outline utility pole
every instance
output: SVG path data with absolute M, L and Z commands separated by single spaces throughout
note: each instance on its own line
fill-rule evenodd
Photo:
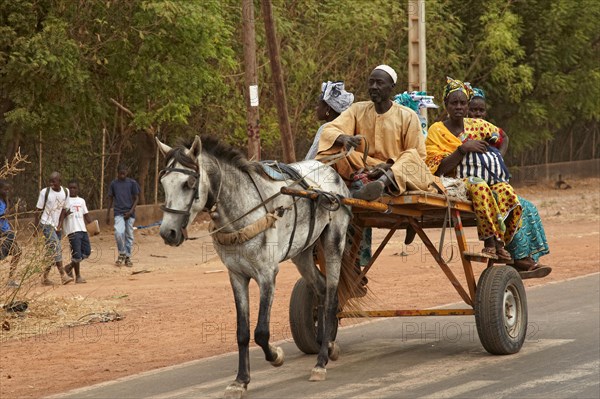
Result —
M 259 119 L 259 98 L 257 76 L 256 45 L 255 36 L 255 24 L 253 0 L 242 0 L 242 17 L 243 45 L 245 69 L 245 84 L 247 92 L 246 100 L 247 112 L 248 158 L 256 161 L 260 160 L 260 155 L 261 149 L 260 142 Z
M 106 134 L 107 132 L 105 127 L 103 127 L 102 132 L 102 141 L 101 164 L 100 188 L 100 190 L 99 209 L 103 209 L 104 182 L 105 174 L 105 161 L 106 153 L 105 149 L 106 145 Z
M 427 91 L 426 47 L 425 3 L 425 0 L 408 0 L 408 91 Z M 420 110 L 422 116 L 427 118 L 427 107 Z
M 42 132 L 40 129 L 39 134 L 39 173 L 38 188 L 38 192 L 41 191 L 43 184 L 42 165 L 43 153 Z
M 289 163 L 295 162 L 295 154 L 293 137 L 289 120 L 287 105 L 285 88 L 283 79 L 278 42 L 277 42 L 272 10 L 271 0 L 262 0 L 261 3 L 270 60 L 272 76 L 275 87 L 275 101 L 277 106 L 280 131 L 283 150 L 283 156 L 284 162 Z

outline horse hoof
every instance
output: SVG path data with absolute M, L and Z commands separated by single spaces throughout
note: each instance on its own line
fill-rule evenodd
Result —
M 325 368 L 319 367 L 314 367 L 311 372 L 311 376 L 308 381 L 325 381 L 326 379 L 326 374 L 327 372 Z
M 247 387 L 243 385 L 236 382 L 234 382 L 227 387 L 224 394 L 224 399 L 241 399 L 245 397 L 247 391 Z
M 329 344 L 328 351 L 328 356 L 330 360 L 335 361 L 339 359 L 340 353 L 340 346 L 336 342 L 332 342 Z
M 272 366 L 276 367 L 280 367 L 284 363 L 285 357 L 283 349 L 281 347 L 277 347 L 276 350 L 276 355 L 277 353 L 276 359 L 270 362 Z

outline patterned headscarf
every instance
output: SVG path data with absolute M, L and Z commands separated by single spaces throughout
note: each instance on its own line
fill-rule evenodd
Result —
M 444 103 L 449 95 L 453 92 L 457 91 L 461 91 L 467 96 L 467 100 L 471 99 L 473 95 L 473 91 L 468 83 L 466 84 L 459 80 L 456 80 L 450 77 L 447 77 L 447 84 L 444 89 L 443 96 Z
M 339 81 L 335 82 L 328 81 L 322 83 L 322 90 L 320 98 L 324 101 L 336 112 L 341 114 L 345 110 L 350 107 L 354 100 L 354 95 L 351 93 L 346 91 L 345 86 L 343 81 Z

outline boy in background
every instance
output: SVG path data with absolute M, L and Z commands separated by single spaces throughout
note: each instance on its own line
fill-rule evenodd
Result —
M 73 270 L 75 273 L 75 283 L 87 283 L 81 276 L 80 271 L 80 264 L 82 260 L 88 258 L 91 253 L 91 246 L 88 233 L 87 234 L 86 225 L 92 222 L 84 199 L 78 196 L 79 186 L 78 181 L 74 179 L 68 182 L 68 187 L 70 195 L 67 202 L 67 209 L 63 210 L 60 219 L 60 224 L 64 232 L 68 237 L 71 249 L 71 262 L 65 268 L 65 272 L 69 277 L 73 278 Z
M 62 236 L 62 232 L 59 227 L 62 210 L 66 208 L 66 203 L 69 197 L 68 190 L 61 186 L 61 174 L 55 171 L 50 174 L 49 181 L 49 186 L 41 190 L 38 199 L 36 207 L 37 211 L 34 218 L 34 223 L 44 235 L 46 248 L 48 255 L 52 256 L 61 277 L 61 284 L 67 284 L 74 280 L 65 274 L 63 266 L 61 240 Z M 42 285 L 50 286 L 55 284 L 49 278 L 49 273 L 51 269 L 51 263 L 44 268 L 42 275 Z

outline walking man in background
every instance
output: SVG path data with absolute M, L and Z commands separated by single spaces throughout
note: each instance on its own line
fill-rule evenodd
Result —
M 45 243 L 48 254 L 53 256 L 57 268 L 60 274 L 62 284 L 66 284 L 74 280 L 66 274 L 63 267 L 61 242 L 62 234 L 59 227 L 60 217 L 62 210 L 67 208 L 68 190 L 60 185 L 61 181 L 60 174 L 55 171 L 49 176 L 49 186 L 41 190 L 38 199 L 36 207 L 38 212 L 35 215 L 35 226 L 41 230 L 45 238 Z M 42 273 L 42 285 L 52 285 L 54 284 L 48 277 L 51 267 L 49 264 Z
M 138 184 L 135 180 L 128 177 L 128 168 L 124 165 L 119 165 L 118 170 L 118 177 L 111 182 L 108 193 L 108 207 L 106 217 L 106 223 L 110 226 L 110 211 L 114 203 L 114 220 L 115 238 L 117 245 L 119 254 L 116 263 L 117 266 L 124 265 L 128 267 L 133 267 L 131 257 L 134 240 L 133 228 L 135 219 L 135 211 L 139 198 L 140 189 Z

